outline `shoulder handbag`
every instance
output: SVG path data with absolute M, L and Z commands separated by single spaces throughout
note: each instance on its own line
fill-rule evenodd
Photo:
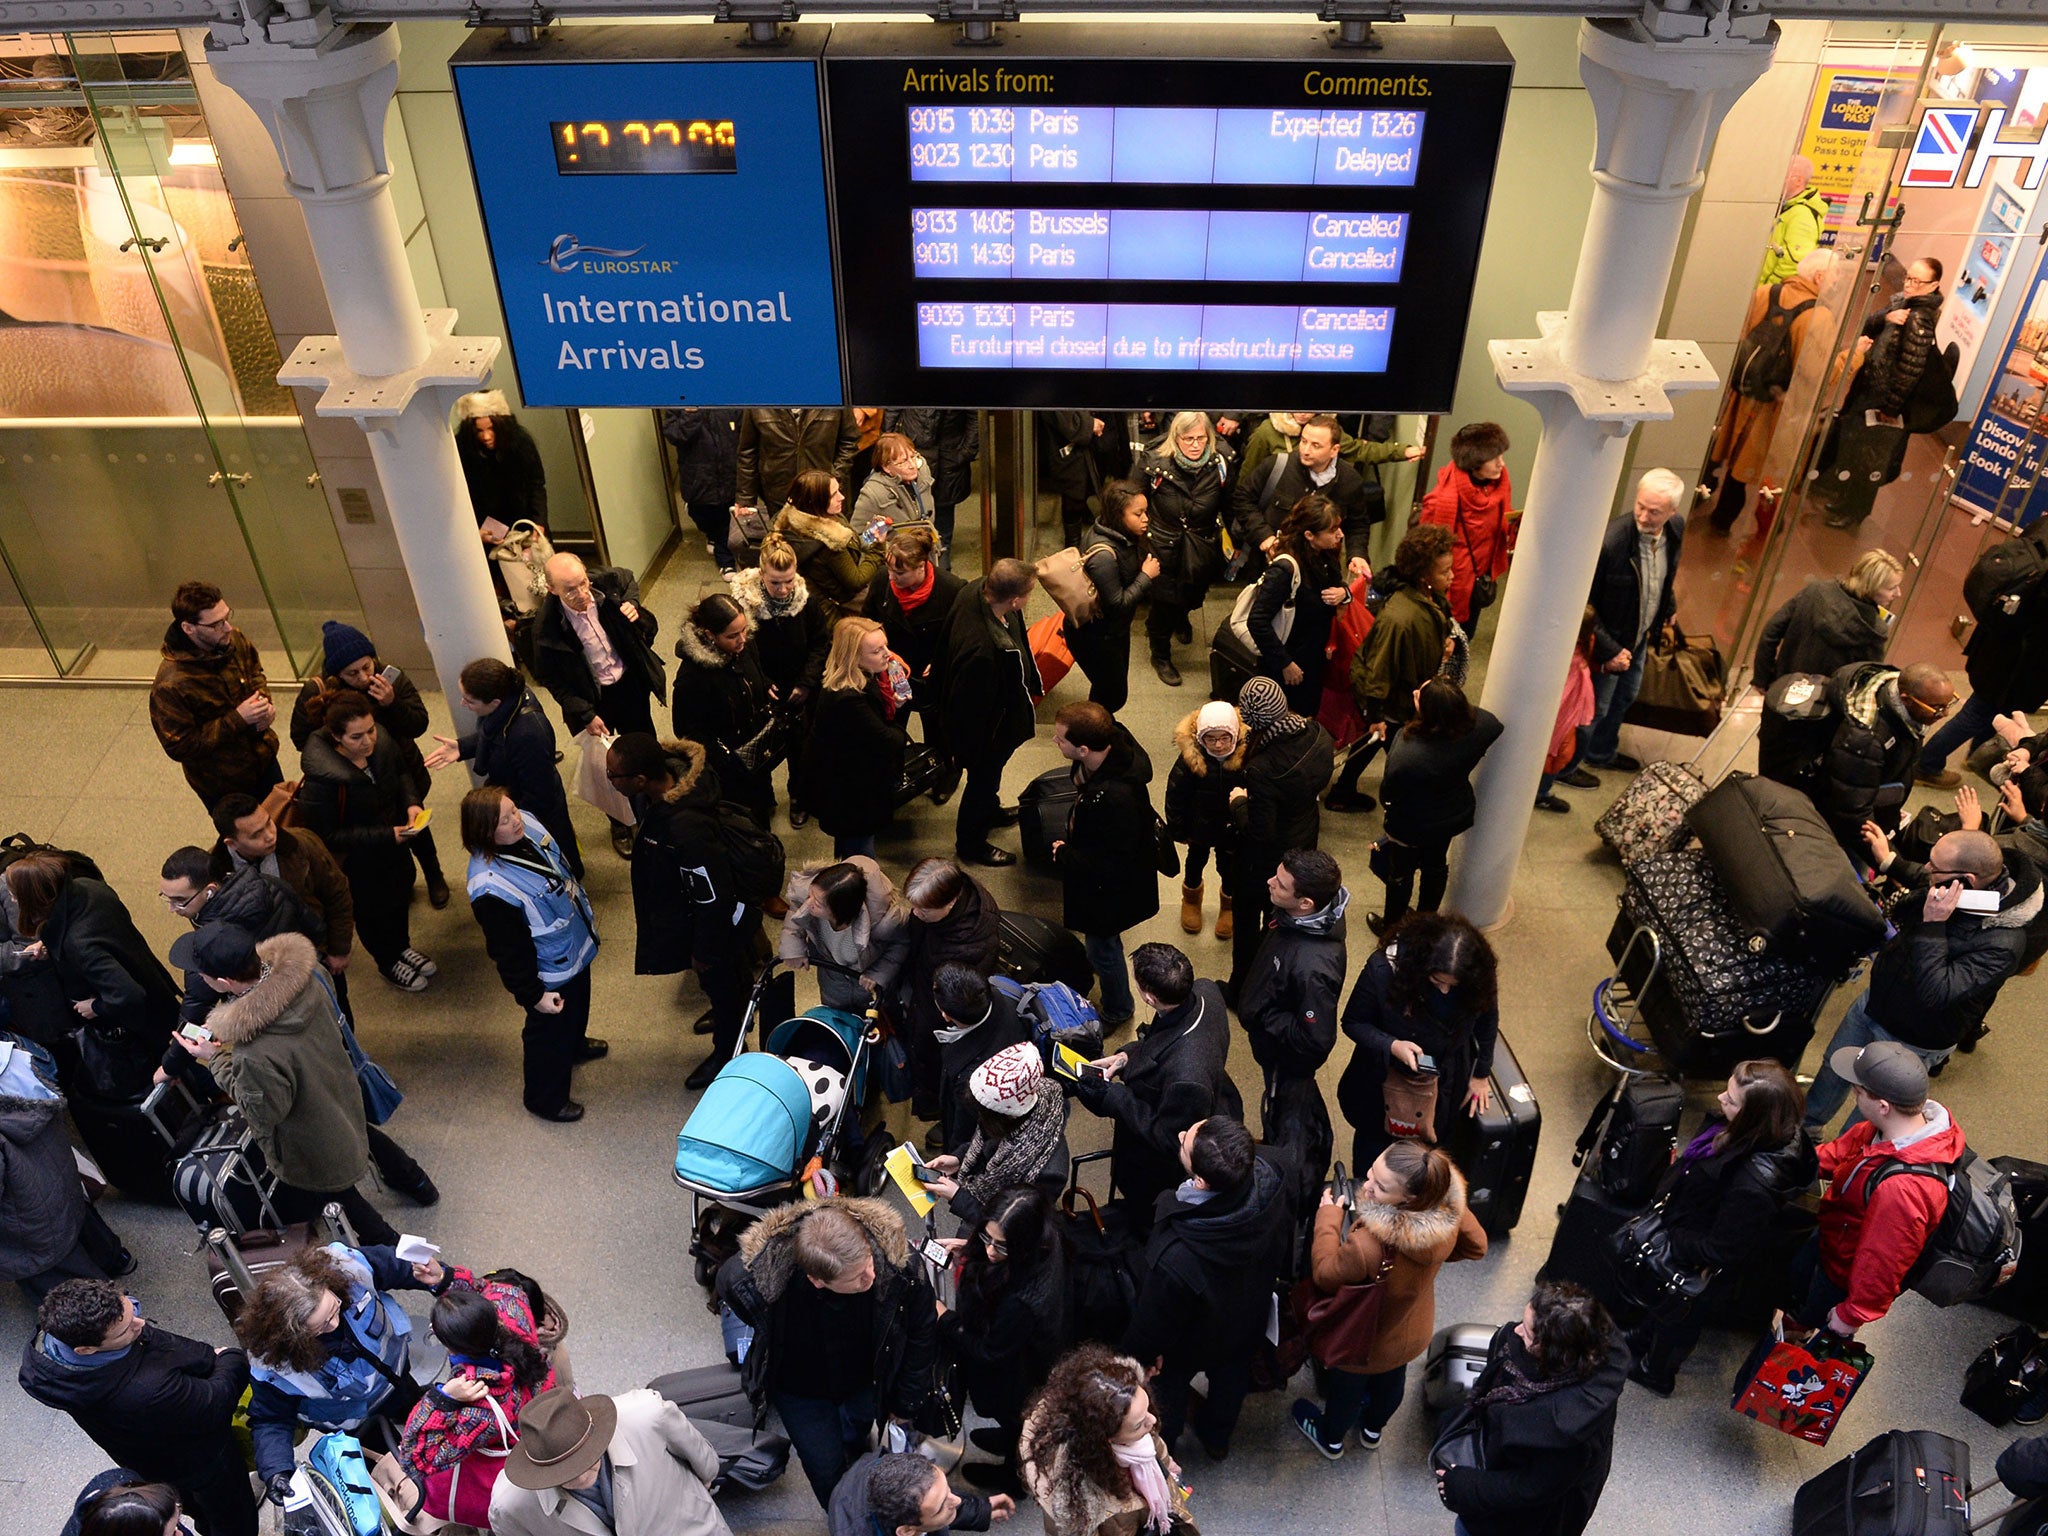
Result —
M 536 613 L 548 595 L 545 567 L 555 552 L 545 531 L 532 521 L 523 519 L 515 522 L 504 538 L 488 550 L 490 559 L 502 565 L 508 597 L 521 613 Z
M 1662 1322 L 1675 1322 L 1684 1317 L 1704 1294 L 1715 1275 L 1715 1270 L 1690 1271 L 1678 1265 L 1672 1254 L 1665 1204 L 1661 1201 L 1621 1225 L 1608 1238 L 1609 1251 L 1624 1295 Z
M 1481 610 L 1492 605 L 1497 595 L 1497 580 L 1492 574 L 1492 560 L 1482 569 L 1470 538 L 1469 525 L 1460 507 L 1457 517 L 1461 537 L 1473 570 L 1471 610 L 1475 615 Z M 1500 536 L 1496 535 L 1494 556 L 1498 558 Z
M 507 1416 L 495 1397 L 487 1396 L 482 1400 L 497 1422 L 501 1449 L 491 1450 L 478 1445 L 452 1466 L 427 1472 L 421 1480 L 421 1511 L 428 1516 L 487 1531 L 491 1498 L 504 1463 L 519 1440 Z
M 1261 585 L 1254 580 L 1242 590 L 1235 602 L 1226 626 L 1254 659 L 1258 656 L 1258 647 L 1249 627 L 1249 619 Z M 1272 626 L 1276 637 L 1284 642 L 1289 638 L 1296 615 L 1296 603 L 1302 580 L 1301 567 L 1292 555 L 1281 554 L 1275 557 L 1272 563 L 1276 565 L 1286 564 L 1291 574 L 1289 591 L 1285 604 L 1273 615 Z
M 1322 1367 L 1363 1373 L 1378 1332 L 1385 1280 L 1395 1259 L 1391 1249 L 1383 1257 L 1379 1270 L 1371 1280 L 1339 1287 L 1335 1292 L 1322 1292 L 1309 1277 L 1295 1282 L 1292 1305 L 1310 1356 Z
M 350 1058 L 363 1098 L 365 1117 L 369 1124 L 380 1126 L 386 1123 L 403 1101 L 404 1095 L 387 1073 L 367 1057 L 357 1040 L 346 1016 L 341 1010 L 331 982 L 322 968 L 316 968 L 315 976 L 327 994 L 344 1047 Z
M 1430 1453 L 1430 1465 L 1435 1472 L 1446 1472 L 1460 1467 L 1485 1470 L 1485 1459 L 1483 1426 L 1478 1410 L 1467 1403 L 1461 1405 L 1444 1420 Z

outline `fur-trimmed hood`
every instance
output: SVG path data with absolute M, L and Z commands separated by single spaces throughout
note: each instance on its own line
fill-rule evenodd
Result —
M 772 606 L 762 588 L 760 570 L 755 567 L 739 570 L 731 585 L 731 594 L 747 612 L 751 624 L 759 624 L 778 619 L 793 617 L 803 611 L 808 601 L 808 586 L 801 574 L 796 577 L 792 596 L 787 604 L 779 607 Z
M 809 539 L 831 550 L 841 550 L 853 546 L 857 537 L 851 526 L 842 518 L 830 516 L 822 517 L 800 511 L 790 504 L 785 504 L 775 519 L 774 529 L 794 539 Z
M 1358 1206 L 1355 1219 L 1384 1247 L 1390 1247 L 1417 1261 L 1428 1262 L 1456 1236 L 1467 1202 L 1467 1184 L 1462 1174 L 1453 1169 L 1451 1185 L 1442 1201 L 1431 1209 L 1419 1211 L 1367 1201 Z
M 512 413 L 507 397 L 502 390 L 483 390 L 465 394 L 457 400 L 456 409 L 458 420 L 464 422 L 483 416 L 498 418 L 509 417 Z
M 1196 710 L 1185 716 L 1174 729 L 1174 739 L 1181 760 L 1191 774 L 1206 777 L 1212 762 L 1219 763 L 1227 771 L 1235 772 L 1242 769 L 1248 748 L 1250 732 L 1240 728 L 1237 746 L 1229 756 L 1220 760 L 1211 758 L 1199 741 L 1196 728 L 1200 711 Z
M 695 625 L 686 620 L 679 629 L 675 652 L 677 658 L 701 667 L 720 670 L 728 668 L 732 659 L 728 654 L 705 638 Z
M 1291 412 L 1280 411 L 1269 413 L 1269 421 L 1277 432 L 1290 441 L 1297 438 L 1301 429 L 1301 425 Z
M 740 1237 L 739 1255 L 763 1301 L 772 1306 L 799 1272 L 795 1251 L 796 1228 L 822 1206 L 800 1200 L 774 1208 Z M 901 1220 L 886 1201 L 870 1198 L 838 1198 L 833 1204 L 863 1227 L 880 1266 L 899 1271 L 909 1258 L 909 1243 Z
M 284 1018 L 313 978 L 318 956 L 311 941 L 299 933 L 285 933 L 258 942 L 256 952 L 266 972 L 249 991 L 223 1000 L 207 1015 L 206 1024 L 222 1047 L 241 1047 L 275 1025 L 290 1033 L 303 1028 L 305 1023 Z
M 665 753 L 680 765 L 675 782 L 661 797 L 665 802 L 673 804 L 685 799 L 696 787 L 704 774 L 708 759 L 705 748 L 696 742 L 685 738 L 666 738 L 659 742 Z

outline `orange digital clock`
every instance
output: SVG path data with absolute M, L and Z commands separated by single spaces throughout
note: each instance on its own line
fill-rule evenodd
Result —
M 737 172 L 735 127 L 731 118 L 678 118 L 666 119 L 555 121 L 550 125 L 558 174 L 566 175 L 699 174 L 729 174 Z

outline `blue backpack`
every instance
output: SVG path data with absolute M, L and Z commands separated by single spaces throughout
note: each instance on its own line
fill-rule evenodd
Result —
M 1064 1044 L 1091 1060 L 1102 1055 L 1103 1033 L 1096 1007 L 1064 982 L 1020 983 L 1005 976 L 989 977 L 989 987 L 1016 1004 L 1020 1016 L 1030 1024 L 1033 1042 L 1050 1068 L 1055 1044 Z

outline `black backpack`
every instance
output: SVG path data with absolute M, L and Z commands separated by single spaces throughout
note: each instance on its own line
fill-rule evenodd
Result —
M 1981 1299 L 2012 1276 L 2017 1267 L 2021 1238 L 2010 1174 L 1966 1147 L 1953 1163 L 1908 1163 L 1891 1159 L 1868 1179 L 1865 1195 L 1866 1204 L 1882 1181 L 1903 1172 L 1941 1181 L 1949 1194 L 1946 1212 L 1905 1277 L 1905 1285 L 1941 1307 Z
M 1741 397 L 1767 403 L 1779 399 L 1793 377 L 1794 357 L 1790 332 L 1793 321 L 1814 307 L 1816 300 L 1809 298 L 1790 309 L 1780 307 L 1782 283 L 1772 286 L 1764 316 L 1740 339 L 1730 370 L 1731 387 Z
M 1793 672 L 1775 679 L 1765 694 L 1759 733 L 1759 773 L 1763 777 L 1812 796 L 1822 783 L 1825 760 L 1840 722 L 1829 698 L 1828 678 L 1825 674 Z
M 1963 597 L 1971 613 L 1980 622 L 1995 623 L 2013 618 L 2024 600 L 2048 572 L 2048 554 L 2044 554 L 2042 530 L 2038 528 L 2018 536 L 2005 539 L 1985 550 L 1977 559 L 1963 581 Z
M 779 838 L 764 829 L 744 805 L 722 800 L 712 814 L 740 896 L 750 906 L 761 907 L 781 895 L 786 873 L 786 855 Z
M 1672 1079 L 1651 1074 L 1623 1079 L 1599 1101 L 1580 1136 L 1574 1152 L 1574 1167 L 1591 1161 L 1590 1174 L 1613 1200 L 1631 1210 L 1648 1204 L 1671 1163 L 1684 1103 L 1683 1087 Z

